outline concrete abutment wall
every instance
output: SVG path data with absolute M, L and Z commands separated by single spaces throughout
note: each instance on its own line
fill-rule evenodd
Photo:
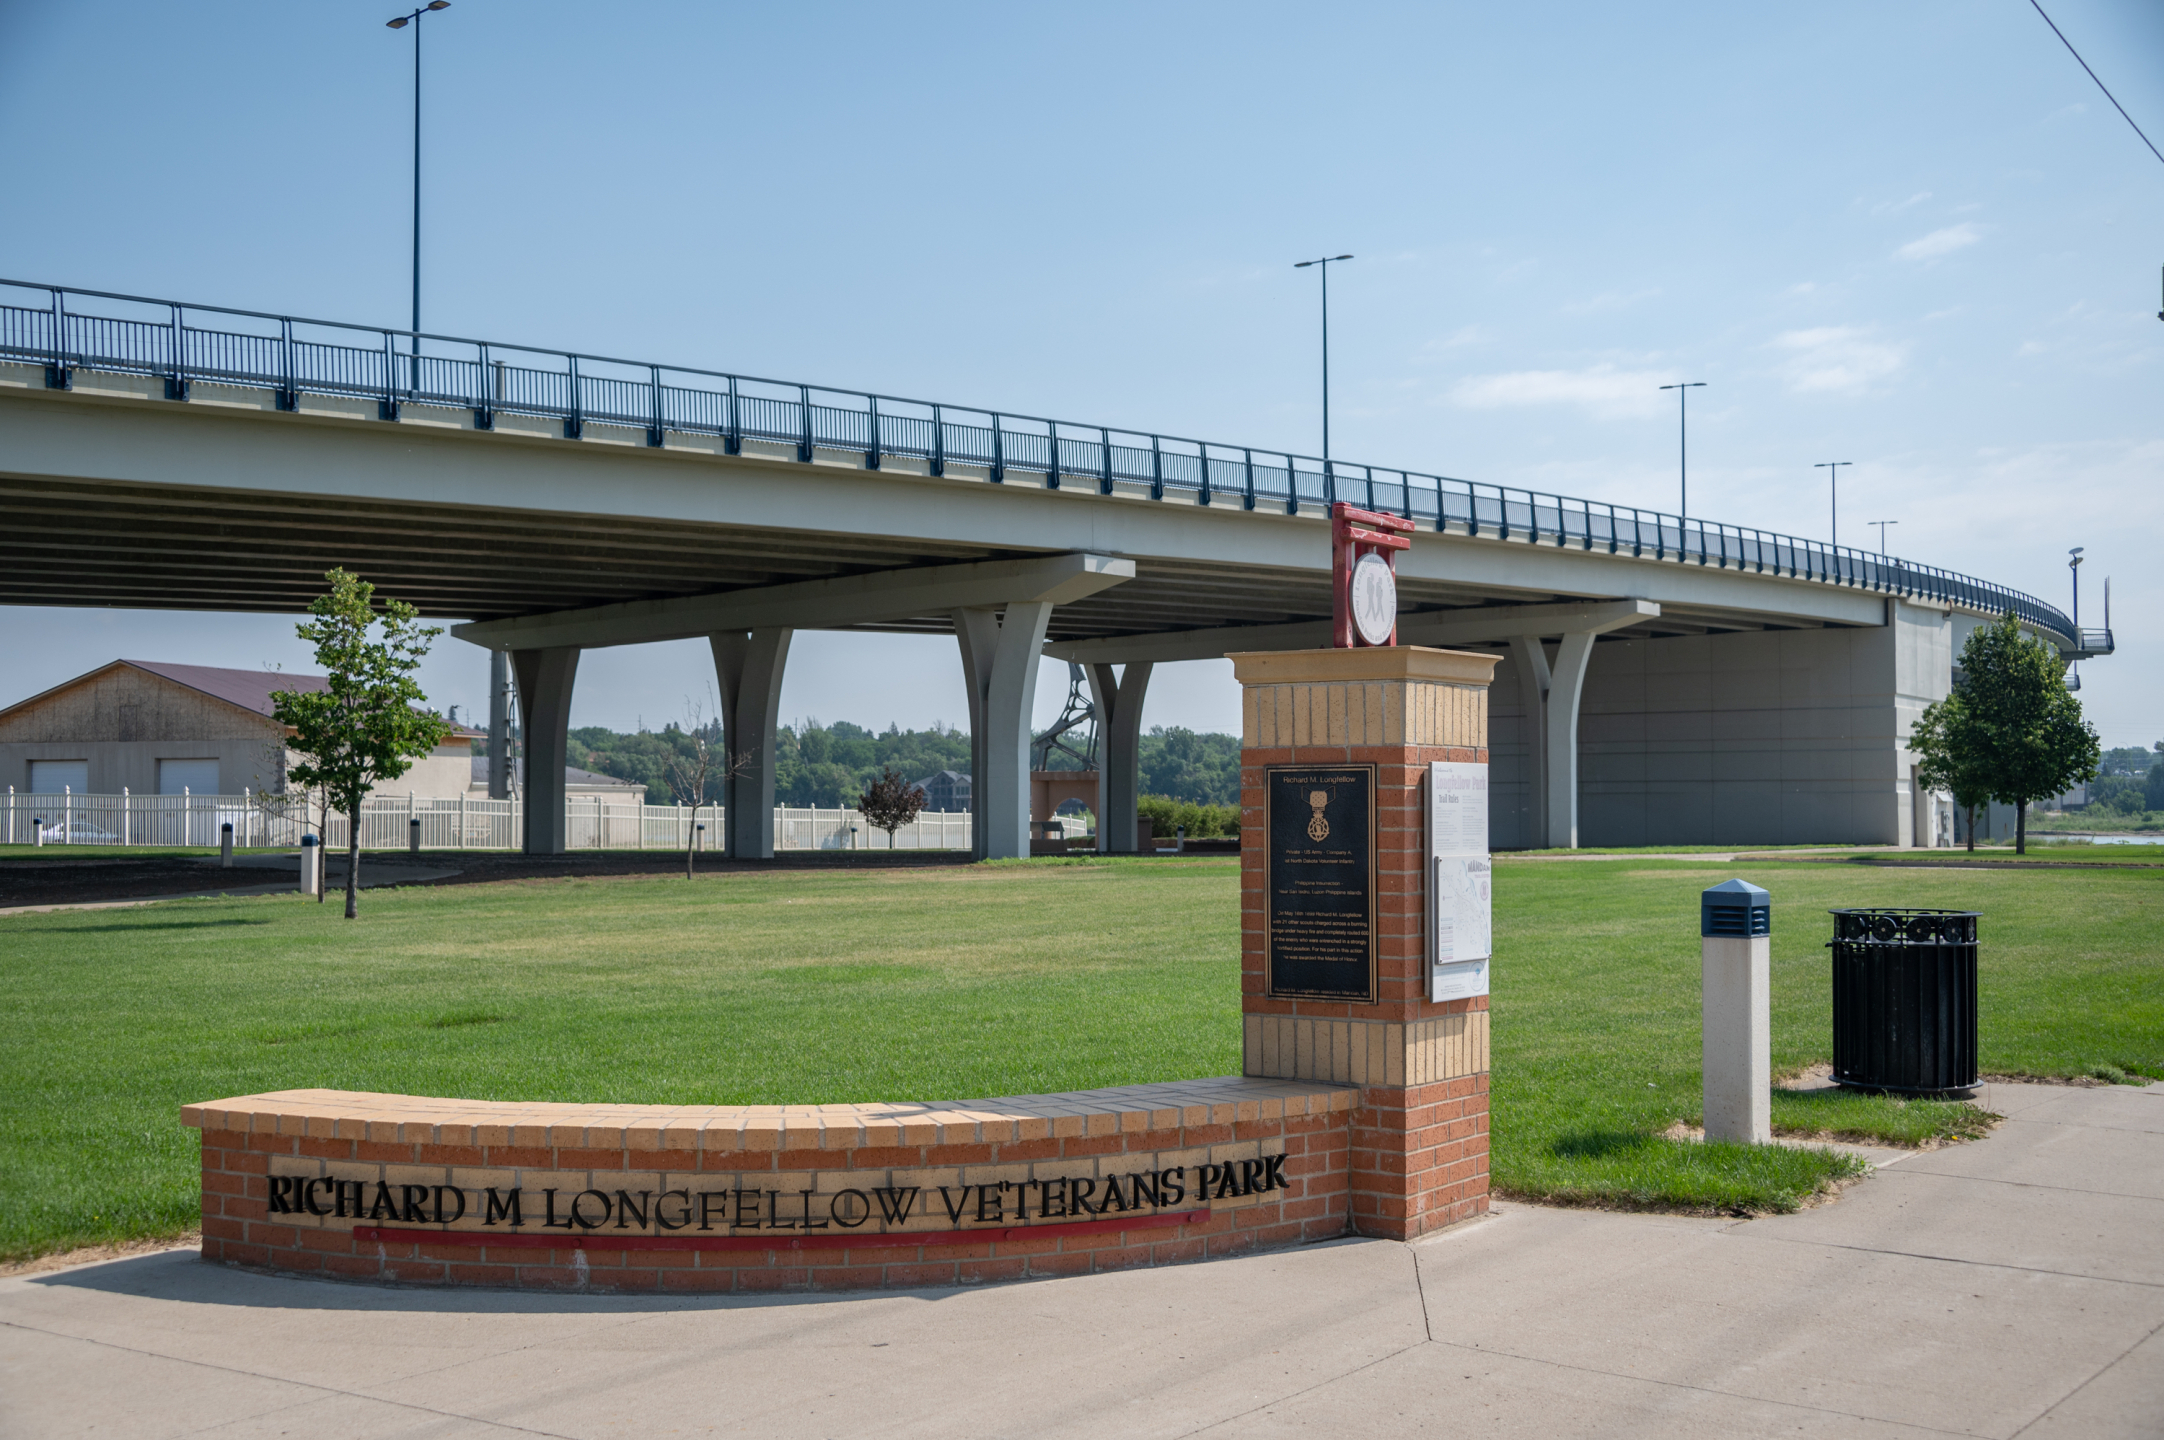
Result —
M 1838 844 L 1916 844 L 1907 734 L 1924 707 L 1950 692 L 1956 618 L 1939 609 L 1891 599 L 1884 627 L 1754 631 L 1665 638 L 1602 638 L 1588 664 L 1578 726 L 1580 846 Z M 1504 657 L 1492 693 L 1493 756 L 1491 842 L 1498 849 L 1533 848 L 1536 796 L 1530 773 L 1534 748 L 1515 656 Z

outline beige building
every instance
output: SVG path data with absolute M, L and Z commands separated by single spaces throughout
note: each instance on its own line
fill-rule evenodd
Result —
M 21 793 L 136 794 L 224 794 L 283 789 L 289 731 L 271 718 L 273 690 L 309 691 L 327 688 L 325 677 L 121 659 L 0 711 L 0 783 Z M 378 788 L 377 794 L 452 799 L 469 793 L 472 781 L 471 742 L 483 733 L 461 726 L 396 781 Z

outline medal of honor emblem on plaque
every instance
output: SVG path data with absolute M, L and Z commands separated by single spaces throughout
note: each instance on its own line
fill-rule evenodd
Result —
M 1329 801 L 1328 791 L 1317 790 L 1310 792 L 1308 800 L 1313 812 L 1306 828 L 1309 838 L 1318 842 L 1327 839 L 1330 833 L 1330 826 L 1323 812 Z

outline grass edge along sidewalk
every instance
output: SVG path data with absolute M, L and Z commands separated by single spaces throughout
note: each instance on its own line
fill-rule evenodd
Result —
M 992 1096 L 1237 1073 L 1238 862 L 1227 859 L 1029 862 L 916 870 L 836 870 L 563 879 L 386 891 L 358 925 L 296 896 L 209 900 L 0 919 L 12 966 L 0 1007 L 15 1043 L 0 1052 L 0 1257 L 185 1231 L 197 1218 L 195 1137 L 176 1124 L 180 1103 L 302 1085 L 504 1099 L 730 1104 Z M 1896 871 L 1796 862 L 1721 865 L 1625 858 L 1571 865 L 1498 864 L 1493 1165 L 1499 1190 L 1554 1201 L 1723 1211 L 1789 1209 L 1844 1181 L 1854 1163 L 1825 1148 L 1705 1146 L 1665 1137 L 1699 1117 L 1697 892 L 1735 873 L 1775 895 L 1773 1036 L 1777 1074 L 1825 1060 L 1831 1040 L 1824 911 L 1837 905 L 1928 905 L 1985 912 L 1983 1066 L 2001 1074 L 2164 1074 L 2164 966 L 2152 945 L 2164 884 L 2156 871 Z M 1775 1095 L 1781 1129 L 1910 1143 L 1977 1128 L 1976 1115 L 1883 1097 Z

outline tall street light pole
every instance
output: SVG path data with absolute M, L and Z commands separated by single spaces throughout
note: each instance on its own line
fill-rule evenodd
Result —
M 1661 390 L 1677 390 L 1679 397 L 1679 517 L 1688 518 L 1687 493 L 1687 388 L 1704 388 L 1706 382 L 1680 382 L 1676 384 L 1660 386 Z
M 1880 529 L 1879 545 L 1879 553 L 1883 556 L 1886 552 L 1886 529 L 1889 525 L 1900 523 L 1896 520 L 1882 520 L 1878 521 L 1866 522 L 1867 525 L 1875 525 Z
M 1347 261 L 1355 257 L 1351 253 L 1303 262 L 1296 262 L 1295 268 L 1321 267 L 1322 332 L 1322 457 L 1327 467 L 1330 457 L 1329 416 L 1328 321 L 1327 286 L 1327 268 L 1329 264 Z
M 1829 468 L 1830 526 L 1830 543 L 1838 548 L 1838 498 L 1837 491 L 1838 469 L 1844 466 L 1852 466 L 1854 462 L 1819 462 L 1812 468 Z
M 411 24 L 415 30 L 414 81 L 412 248 L 412 346 L 417 383 L 418 379 L 418 333 L 420 329 L 421 145 L 421 30 L 419 22 L 429 13 L 449 8 L 450 0 L 432 0 L 406 15 L 387 21 L 387 27 L 396 30 Z
M 2071 617 L 2077 651 L 2081 645 L 2081 628 L 2079 622 L 2079 566 L 2082 562 L 2084 547 L 2072 547 L 2069 551 L 2069 565 L 2072 589 L 2073 613 Z M 2066 687 L 2070 690 L 2079 690 L 2078 665 L 2069 665 Z

